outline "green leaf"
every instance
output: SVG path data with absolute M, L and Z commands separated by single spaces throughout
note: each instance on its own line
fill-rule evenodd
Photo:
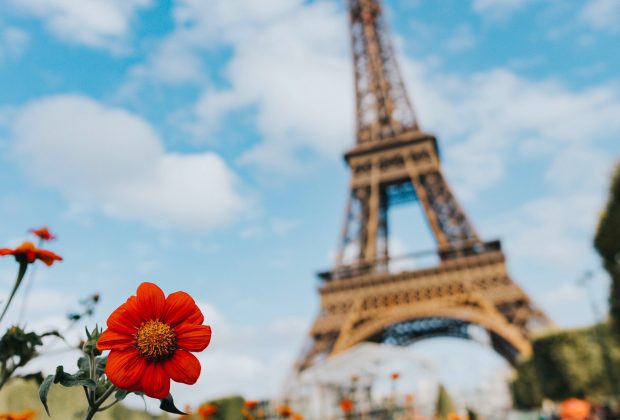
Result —
M 90 368 L 90 363 L 89 358 L 85 357 L 80 357 L 78 360 L 77 365 L 80 370 L 87 372 L 89 372 Z
M 108 357 L 107 355 L 105 356 L 101 356 L 96 358 L 96 372 L 98 376 L 102 375 L 104 373 L 107 362 Z
M 78 374 L 72 375 L 65 372 L 63 366 L 58 366 L 56 372 L 54 379 L 54 383 L 59 383 L 65 387 L 82 386 L 92 389 L 96 389 L 96 384 L 94 380 L 89 378 L 83 378 L 79 376 L 80 372 Z
M 129 393 L 129 391 L 122 389 L 118 389 L 120 390 L 117 390 L 114 396 L 116 400 L 120 401 L 124 399 Z
M 184 415 L 188 414 L 181 411 L 174 405 L 174 401 L 172 396 L 170 393 L 167 397 L 161 400 L 160 409 L 167 412 L 175 414 Z
M 48 409 L 47 401 L 47 397 L 49 390 L 51 386 L 54 382 L 55 375 L 48 375 L 43 381 L 40 386 L 39 391 L 39 397 L 45 409 L 46 413 L 50 416 L 49 407 Z

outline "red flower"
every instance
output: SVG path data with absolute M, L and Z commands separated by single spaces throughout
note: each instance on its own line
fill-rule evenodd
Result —
M 248 400 L 244 402 L 245 409 L 246 408 L 250 410 L 251 410 L 255 409 L 258 405 L 258 402 L 255 400 Z
M 204 317 L 191 296 L 181 291 L 172 293 L 166 298 L 160 288 L 154 284 L 145 282 L 138 287 L 136 296 L 132 296 L 109 316 L 106 329 L 101 335 L 97 344 L 98 350 L 111 350 L 106 367 L 105 372 L 111 382 L 119 388 L 131 391 L 141 391 L 150 397 L 162 399 L 169 395 L 170 380 L 187 384 L 194 384 L 200 375 L 201 367 L 197 358 L 189 352 L 203 351 L 209 344 L 211 336 L 211 326 L 203 325 Z
M 203 420 L 209 420 L 211 416 L 217 413 L 218 409 L 218 407 L 212 404 L 206 403 L 205 402 L 198 410 L 198 415 L 202 417 Z
M 62 261 L 62 257 L 50 251 L 36 248 L 34 244 L 30 242 L 25 242 L 15 249 L 10 249 L 6 248 L 0 249 L 0 256 L 13 255 L 19 264 L 26 264 L 33 263 L 37 258 L 47 265 L 50 266 L 56 261 Z
M 560 419 L 569 419 L 582 420 L 588 418 L 591 409 L 591 405 L 587 401 L 574 398 L 570 398 L 562 402 L 560 406 Z
M 15 412 L 4 413 L 0 414 L 0 420 L 29 420 L 34 418 L 38 415 L 37 414 L 34 410 L 27 410 L 19 413 Z
M 288 418 L 292 416 L 294 414 L 292 409 L 288 406 L 287 405 L 283 405 L 276 408 L 276 413 L 280 415 L 280 416 L 284 418 Z
M 391 374 L 391 379 L 394 380 L 398 380 L 400 377 L 400 373 L 396 372 L 395 372 Z
M 340 406 L 341 410 L 345 413 L 350 413 L 353 411 L 354 407 L 354 406 L 353 402 L 349 399 L 342 399 L 340 402 Z
M 52 234 L 46 226 L 45 226 L 38 229 L 32 229 L 28 232 L 30 232 L 37 236 L 42 240 L 44 241 L 48 241 L 52 240 L 56 238 L 56 236 Z

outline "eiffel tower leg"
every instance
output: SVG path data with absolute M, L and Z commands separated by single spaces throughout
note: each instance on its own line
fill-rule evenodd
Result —
M 379 187 L 378 172 L 376 165 L 373 165 L 371 172 L 371 177 L 369 203 L 369 214 L 366 223 L 366 246 L 364 252 L 364 262 L 371 264 L 375 263 L 377 258 L 377 240 L 379 225 L 380 193 Z
M 421 203 L 432 231 L 436 239 L 440 249 L 444 248 L 448 246 L 448 241 L 440 226 L 435 213 L 431 207 L 425 190 L 420 183 L 418 173 L 417 173 L 413 159 L 410 155 L 405 155 L 405 165 L 416 194 Z

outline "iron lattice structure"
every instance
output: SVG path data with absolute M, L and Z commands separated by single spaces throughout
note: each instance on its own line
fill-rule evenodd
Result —
M 492 347 L 511 363 L 532 353 L 528 337 L 532 329 L 551 324 L 545 315 L 532 304 L 526 293 L 513 282 L 506 269 L 505 258 L 499 241 L 483 242 L 454 195 L 442 171 L 436 137 L 421 130 L 405 88 L 393 50 L 380 0 L 349 0 L 349 8 L 356 95 L 357 139 L 355 146 L 344 155 L 351 172 L 350 192 L 339 250 L 334 270 L 319 274 L 323 281 L 320 290 L 321 308 L 296 368 L 301 371 L 324 357 L 341 352 L 363 341 L 380 342 L 406 345 L 421 339 L 438 336 L 472 338 L 472 325 L 486 329 Z M 388 246 L 388 211 L 390 206 L 415 200 L 420 204 L 437 244 L 435 265 L 423 269 L 391 270 L 390 265 L 395 259 L 390 257 Z

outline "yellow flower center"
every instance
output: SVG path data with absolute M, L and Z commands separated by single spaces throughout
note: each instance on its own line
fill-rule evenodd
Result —
M 173 328 L 167 324 L 156 320 L 150 320 L 140 326 L 135 336 L 135 345 L 141 356 L 150 361 L 160 361 L 165 360 L 171 357 L 176 349 L 176 337 Z

